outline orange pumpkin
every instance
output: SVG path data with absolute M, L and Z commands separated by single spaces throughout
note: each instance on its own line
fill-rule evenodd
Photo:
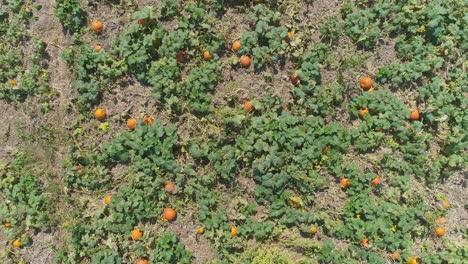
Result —
M 143 235 L 143 231 L 142 231 L 138 228 L 134 228 L 131 232 L 131 236 L 134 241 L 136 241 L 140 239 Z
M 369 114 L 369 109 L 367 108 L 361 108 L 359 111 L 359 115 L 362 119 L 364 116 L 365 115 Z
M 237 40 L 233 42 L 232 45 L 232 49 L 235 53 L 236 52 L 240 49 L 241 45 L 241 42 L 238 40 Z
M 136 127 L 138 123 L 136 119 L 134 118 L 129 118 L 127 121 L 127 127 L 132 130 Z
M 253 110 L 253 107 L 250 101 L 247 101 L 243 103 L 243 106 L 246 111 L 249 112 Z
M 342 188 L 348 188 L 350 185 L 350 183 L 348 179 L 347 178 L 343 178 L 340 180 L 340 184 Z
M 418 264 L 417 258 L 413 256 L 412 256 L 408 258 L 407 259 L 407 263 L 410 264 Z
M 311 233 L 312 235 L 317 233 L 318 231 L 318 227 L 314 225 L 312 226 L 311 227 Z
M 379 175 L 377 175 L 376 178 L 375 178 L 371 180 L 371 184 L 374 186 L 377 186 L 380 182 L 381 176 Z
M 400 253 L 399 252 L 395 252 L 391 254 L 391 258 L 394 260 L 398 259 L 400 257 Z
M 163 218 L 168 221 L 172 221 L 176 218 L 177 214 L 175 210 L 171 208 L 165 208 L 163 212 Z
M 112 198 L 112 194 L 107 194 L 104 199 L 104 203 L 107 205 L 109 205 L 111 202 Z
M 369 239 L 368 238 L 364 238 L 366 239 L 362 239 L 360 242 L 360 244 L 362 247 L 366 247 L 369 246 Z
M 99 33 L 103 31 L 104 25 L 102 21 L 93 21 L 91 24 L 91 28 L 94 32 Z
M 143 120 L 143 122 L 147 124 L 149 126 L 151 126 L 153 123 L 153 118 L 149 116 L 146 116 Z
M 149 264 L 149 262 L 147 258 L 142 258 L 138 259 L 135 263 L 136 264 Z
M 368 90 L 372 87 L 373 83 L 373 82 L 372 78 L 368 77 L 364 77 L 360 79 L 360 86 L 362 89 L 367 91 Z
M 94 115 L 96 119 L 101 120 L 105 119 L 106 117 L 106 111 L 104 109 L 100 108 L 99 108 L 95 110 Z
M 420 113 L 418 109 L 413 110 L 410 114 L 410 119 L 411 121 L 415 121 L 420 119 Z
M 231 225 L 231 232 L 230 230 L 231 237 L 235 237 L 237 234 L 237 227 L 235 225 Z
M 20 248 L 22 246 L 22 242 L 18 239 L 12 242 L 13 247 Z
M 209 51 L 204 51 L 203 56 L 204 60 L 207 61 L 211 60 L 212 57 Z
M 243 55 L 240 59 L 240 63 L 243 68 L 247 68 L 249 67 L 251 63 L 251 59 L 250 55 Z
M 440 237 L 444 236 L 446 232 L 445 228 L 444 228 L 440 226 L 436 227 L 434 231 L 435 231 L 435 234 L 439 237 Z

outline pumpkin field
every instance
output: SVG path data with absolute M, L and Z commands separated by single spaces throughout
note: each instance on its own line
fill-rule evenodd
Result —
M 359 264 L 363 263 L 454 264 L 468 263 L 467 165 L 468 161 L 468 78 L 466 72 L 468 48 L 468 2 L 464 0 L 53 0 L 0 0 L 0 10 L 0 146 L 0 264 L 96 263 L 111 264 L 185 263 L 294 264 Z

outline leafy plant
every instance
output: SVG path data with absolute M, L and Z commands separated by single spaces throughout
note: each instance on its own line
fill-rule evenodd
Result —
M 81 3 L 77 0 L 59 0 L 55 2 L 54 10 L 54 14 L 57 19 L 61 22 L 65 29 L 73 33 L 79 32 L 86 23 L 88 19 L 88 16 L 83 7 Z

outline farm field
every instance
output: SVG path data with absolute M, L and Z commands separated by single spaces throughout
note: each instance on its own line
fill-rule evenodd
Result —
M 468 2 L 464 0 L 150 0 L 93 1 L 75 0 L 1 0 L 0 5 L 0 115 L 3 121 L 0 131 L 0 264 L 91 263 L 118 264 L 176 263 L 305 264 L 358 264 L 362 263 L 455 264 L 468 263 L 467 165 L 468 91 L 466 68 L 468 45 Z

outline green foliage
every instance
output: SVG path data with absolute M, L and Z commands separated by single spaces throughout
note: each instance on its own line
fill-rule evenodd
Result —
M 45 96 L 50 92 L 49 77 L 46 69 L 47 65 L 46 45 L 45 42 L 27 30 L 29 26 L 36 18 L 32 15 L 33 9 L 39 10 L 40 6 L 33 4 L 28 1 L 24 2 L 20 1 L 7 1 L 8 7 L 2 8 L 3 13 L 0 16 L 0 41 L 2 44 L 0 47 L 0 98 L 9 101 L 22 102 L 29 96 Z M 20 47 L 28 47 L 27 51 Z
M 27 230 L 31 229 L 44 230 L 52 225 L 52 220 L 50 216 L 51 210 L 49 199 L 42 186 L 42 185 L 27 167 L 29 164 L 26 163 L 26 154 L 22 152 L 17 152 L 12 155 L 12 160 L 8 165 L 1 164 L 0 171 L 0 198 L 2 202 L 0 204 L 0 222 L 3 224 L 7 222 L 11 224 L 11 228 L 5 229 L 10 239 L 24 234 Z
M 68 244 L 60 250 L 57 259 L 63 262 L 130 263 L 143 256 L 156 263 L 189 263 L 194 259 L 172 231 L 178 222 L 192 221 L 206 230 L 202 235 L 215 249 L 221 262 L 264 263 L 291 263 L 300 261 L 278 250 L 246 250 L 248 243 L 283 243 L 294 255 L 311 257 L 310 263 L 385 263 L 389 253 L 401 252 L 401 261 L 419 251 L 418 257 L 427 263 L 460 262 L 466 254 L 463 248 L 437 243 L 438 251 L 420 243 L 432 236 L 435 219 L 445 214 L 448 209 L 439 210 L 427 201 L 427 190 L 467 165 L 466 75 L 463 68 L 466 50 L 461 1 L 372 1 L 344 1 L 340 17 L 326 17 L 320 27 L 321 43 L 289 43 L 287 24 L 307 39 L 307 27 L 292 18 L 293 24 L 284 23 L 285 17 L 274 7 L 294 8 L 295 1 L 278 1 L 267 5 L 207 0 L 184 3 L 177 1 L 163 1 L 156 7 L 146 7 L 134 13 L 131 22 L 122 29 L 105 50 L 95 51 L 85 42 L 64 50 L 62 56 L 75 80 L 73 86 L 78 92 L 76 104 L 80 111 L 87 111 L 99 102 L 103 92 L 117 88 L 116 81 L 134 79 L 148 87 L 159 102 L 158 114 L 167 126 L 156 120 L 151 126 L 141 123 L 133 130 L 96 139 L 101 145 L 78 142 L 70 150 L 66 166 L 67 205 L 74 208 L 70 223 L 64 226 L 70 235 Z M 229 29 L 219 19 L 234 7 L 250 16 L 248 28 L 241 36 L 242 47 L 239 54 L 252 54 L 255 72 L 243 71 L 229 78 L 260 82 L 253 90 L 232 80 L 232 86 L 219 85 L 226 74 L 226 45 L 232 41 Z M 379 38 L 395 38 L 395 60 L 377 70 L 364 63 L 379 46 Z M 375 91 L 363 91 L 348 84 L 364 73 L 375 75 Z M 5 61 L 14 67 L 3 67 L 6 80 L 16 75 L 18 53 L 5 49 Z M 367 52 L 340 55 L 342 33 Z M 165 206 L 174 207 L 180 215 L 176 223 L 159 221 Z M 131 241 L 130 232 L 134 227 L 142 228 L 144 235 L 139 241 Z M 293 72 L 299 77 L 300 83 L 293 87 L 282 79 Z M 422 119 L 409 121 L 410 109 L 415 106 L 420 108 Z M 176 192 L 170 194 L 163 189 L 165 181 L 175 182 Z M 252 101 L 253 111 L 245 111 L 239 101 L 248 98 Z M 112 192 L 112 201 L 108 206 L 95 201 Z M 340 189 L 340 178 L 348 178 L 351 186 Z M 214 57 L 204 62 L 202 54 L 207 49 Z M 370 183 L 378 175 L 382 175 L 381 183 L 375 186 Z M 360 108 L 369 108 L 369 114 L 359 118 Z M 231 225 L 237 226 L 237 235 L 232 238 L 230 231 Z M 367 237 L 371 246 L 361 246 L 359 241 Z M 276 74 L 277 66 L 286 66 L 290 69 Z M 318 234 L 312 235 L 310 225 L 318 226 Z M 113 128 L 106 122 L 99 126 L 114 132 Z M 340 244 L 336 245 L 322 237 L 332 238 Z M 120 118 L 108 119 L 111 124 Z
M 54 14 L 57 19 L 61 22 L 65 29 L 73 33 L 79 32 L 83 26 L 87 23 L 88 17 L 87 13 L 85 12 L 81 3 L 77 0 L 59 0 L 55 2 L 54 10 Z
M 150 74 L 151 78 L 150 82 L 153 86 L 153 93 L 156 98 L 176 110 L 182 110 L 187 109 L 192 110 L 197 113 L 205 113 L 211 110 L 211 98 L 210 93 L 213 92 L 216 85 L 220 79 L 221 64 L 219 61 L 207 62 L 199 67 L 195 67 L 184 79 L 181 78 L 180 71 L 175 59 L 162 58 L 161 60 L 155 62 L 151 65 Z
M 342 26 L 341 22 L 338 17 L 330 16 L 323 18 L 322 27 L 320 28 L 320 32 L 322 36 L 323 40 L 331 44 L 336 44 L 340 38 L 342 33 L 342 29 L 343 25 Z
M 259 264 L 267 264 L 271 263 L 286 264 L 290 264 L 294 263 L 290 255 L 286 253 L 279 248 L 272 248 L 268 248 L 260 249 L 249 249 L 244 252 L 240 256 L 236 255 L 232 261 L 243 261 L 240 263 Z
M 261 70 L 268 66 L 271 66 L 278 63 L 283 66 L 284 60 L 289 48 L 288 44 L 285 40 L 288 36 L 288 29 L 280 24 L 280 12 L 276 12 L 269 9 L 263 5 L 255 5 L 250 15 L 250 16 L 253 21 L 253 30 L 243 33 L 241 40 L 242 45 L 239 51 L 242 54 L 250 54 L 253 58 L 255 70 Z
M 192 258 L 192 254 L 186 250 L 184 245 L 180 243 L 176 235 L 172 232 L 166 232 L 158 239 L 155 245 L 155 249 L 151 252 L 149 260 L 155 263 L 178 263 L 185 264 L 191 263 Z
M 206 49 L 213 53 L 219 49 L 221 43 L 219 38 L 212 27 L 213 19 L 205 9 L 194 4 L 185 5 L 183 11 L 185 15 L 172 18 L 179 25 L 177 29 L 169 31 L 157 20 L 171 17 L 168 12 L 175 12 L 177 6 L 164 2 L 157 14 L 151 7 L 146 7 L 131 16 L 135 19 L 145 19 L 149 22 L 141 25 L 135 21 L 126 26 L 114 40 L 111 44 L 111 48 L 107 51 L 96 51 L 84 44 L 63 51 L 62 56 L 72 72 L 76 74 L 73 86 L 79 94 L 76 99 L 79 111 L 86 111 L 98 103 L 103 92 L 107 90 L 113 82 L 126 75 L 132 75 L 143 84 L 151 84 L 156 98 L 169 107 L 178 110 L 189 109 L 199 113 L 207 112 L 210 108 L 211 99 L 209 95 L 213 90 L 220 78 L 220 62 L 215 60 L 208 63 L 203 63 L 200 54 Z M 196 55 L 200 57 L 196 66 L 191 69 L 191 74 L 182 80 L 179 75 L 183 65 L 177 64 L 175 60 L 180 52 L 184 52 L 184 57 Z M 191 50 L 185 54 L 185 50 Z

